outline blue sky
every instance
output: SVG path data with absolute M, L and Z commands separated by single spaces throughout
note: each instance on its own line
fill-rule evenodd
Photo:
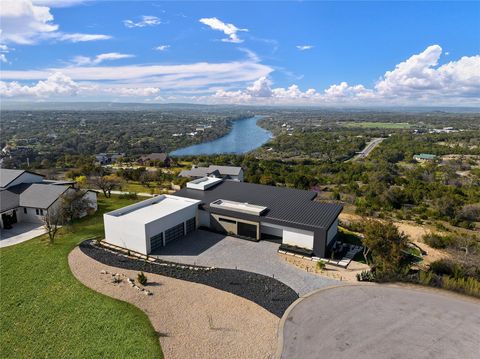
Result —
M 3 0 L 2 5 L 0 47 L 1 72 L 0 93 L 4 98 L 15 100 L 34 100 L 168 102 L 336 105 L 382 105 L 395 104 L 430 105 L 478 105 L 480 96 L 480 2 L 272 2 L 200 2 L 39 0 Z

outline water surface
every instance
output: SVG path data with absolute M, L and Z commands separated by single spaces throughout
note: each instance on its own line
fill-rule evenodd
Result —
M 272 133 L 269 131 L 264 129 L 257 125 L 257 121 L 264 116 L 255 116 L 250 118 L 234 121 L 231 131 L 226 135 L 215 140 L 182 148 L 170 153 L 170 155 L 175 156 L 202 155 L 225 154 L 242 154 L 254 150 L 262 145 L 272 138 Z

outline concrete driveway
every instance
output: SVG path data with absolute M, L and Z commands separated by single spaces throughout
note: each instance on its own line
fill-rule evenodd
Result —
M 0 231 L 0 248 L 9 246 L 13 245 L 29 240 L 46 233 L 45 230 L 41 224 L 22 222 L 24 223 L 17 223 L 13 225 L 13 228 L 7 230 L 2 228 Z
M 480 358 L 480 301 L 434 290 L 380 285 L 358 285 L 356 286 L 341 286 L 320 291 L 305 298 L 300 299 L 290 312 L 286 312 L 283 318 L 283 351 L 281 357 L 309 359 L 326 358 L 344 359 L 428 358 L 445 359 L 450 358 L 475 359 Z
M 300 295 L 304 295 L 316 289 L 342 283 L 335 280 L 322 277 L 297 268 L 281 259 L 276 253 L 280 244 L 266 241 L 254 242 L 237 238 L 201 230 L 198 230 L 183 238 L 172 242 L 151 254 L 159 258 L 180 263 L 219 267 L 223 268 L 240 269 L 274 277 L 289 286 Z

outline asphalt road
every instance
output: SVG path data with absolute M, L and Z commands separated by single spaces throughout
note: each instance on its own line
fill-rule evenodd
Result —
M 284 336 L 282 358 L 316 359 L 320 358 L 351 359 L 426 358 L 445 359 L 450 358 L 475 359 L 480 358 L 480 300 L 467 299 L 453 294 L 421 289 L 377 285 L 375 286 L 342 286 L 320 291 L 300 301 L 286 316 L 283 332 Z
M 375 138 L 367 144 L 365 148 L 354 157 L 354 159 L 361 159 L 367 157 L 375 147 L 379 145 L 385 138 Z

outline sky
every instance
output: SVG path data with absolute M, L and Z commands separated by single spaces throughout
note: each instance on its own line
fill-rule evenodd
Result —
M 0 95 L 3 101 L 100 101 L 162 103 L 182 102 L 212 104 L 297 105 L 334 106 L 383 106 L 396 105 L 431 106 L 480 106 L 480 2 L 400 2 L 242 1 L 191 2 L 167 1 L 0 0 Z

